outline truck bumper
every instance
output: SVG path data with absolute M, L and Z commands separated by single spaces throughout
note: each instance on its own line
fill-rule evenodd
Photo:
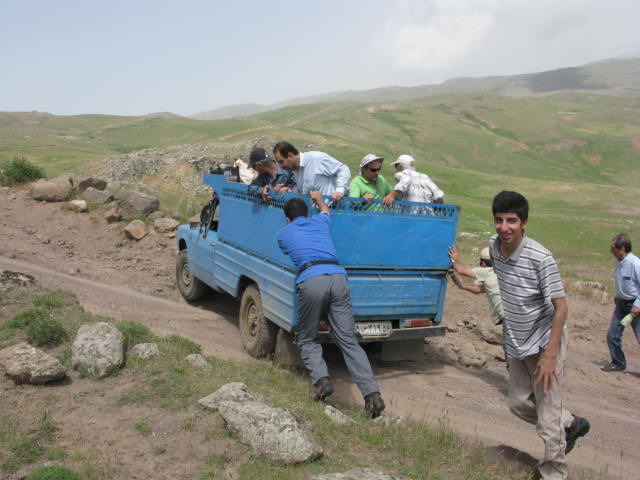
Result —
M 446 332 L 446 327 L 442 326 L 435 326 L 433 327 L 429 327 L 393 329 L 388 335 L 372 336 L 363 336 L 356 334 L 360 343 L 382 342 L 397 341 L 416 339 L 423 339 L 428 337 L 445 336 Z M 318 333 L 316 338 L 319 343 L 332 343 L 329 332 L 327 331 L 323 331 Z

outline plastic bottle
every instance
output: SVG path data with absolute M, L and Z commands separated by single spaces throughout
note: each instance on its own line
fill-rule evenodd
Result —
M 626 327 L 627 326 L 630 324 L 633 319 L 633 317 L 631 313 L 630 313 L 624 317 L 623 318 L 621 321 L 621 324 Z

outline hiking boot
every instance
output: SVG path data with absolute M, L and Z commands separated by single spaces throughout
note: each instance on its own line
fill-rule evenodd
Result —
M 365 417 L 370 418 L 376 418 L 380 416 L 382 411 L 385 409 L 385 403 L 381 397 L 379 392 L 374 392 L 365 396 Z
M 601 370 L 605 372 L 625 371 L 625 367 L 620 366 L 613 363 L 610 363 L 606 365 L 601 367 Z
M 321 377 L 314 385 L 314 390 L 313 399 L 316 401 L 323 401 L 333 393 L 334 391 L 333 387 L 328 377 Z
M 590 428 L 590 424 L 588 420 L 582 417 L 574 416 L 574 419 L 569 427 L 565 429 L 566 437 L 566 442 L 565 455 L 569 453 L 573 449 L 578 438 L 584 436 L 589 432 Z

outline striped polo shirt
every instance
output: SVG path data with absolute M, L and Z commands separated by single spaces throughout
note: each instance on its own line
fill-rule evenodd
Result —
M 537 353 L 548 344 L 555 310 L 550 300 L 566 296 L 555 259 L 551 253 L 539 243 L 525 235 L 520 244 L 509 258 L 504 258 L 500 251 L 500 238 L 496 235 L 489 240 L 494 270 L 498 278 L 505 317 L 504 328 L 506 353 L 510 357 L 520 359 Z

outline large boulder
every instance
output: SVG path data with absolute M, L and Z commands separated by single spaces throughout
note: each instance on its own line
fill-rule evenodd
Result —
M 93 187 L 88 187 L 81 193 L 81 197 L 85 200 L 92 203 L 101 204 L 109 202 L 113 198 L 112 193 L 107 190 L 100 190 Z
M 72 191 L 72 184 L 68 175 L 63 175 L 49 180 L 41 179 L 31 184 L 30 196 L 34 199 L 49 202 L 58 202 L 65 201 L 70 195 Z
M 271 407 L 261 402 L 252 401 L 242 402 L 235 402 L 227 401 L 219 404 L 218 411 L 225 421 L 231 434 L 243 443 L 247 444 L 258 453 L 273 461 L 285 463 L 300 463 L 313 460 L 323 455 L 323 450 L 312 435 L 310 429 L 303 420 L 287 409 Z
M 146 193 L 135 191 L 125 191 L 117 195 L 117 200 L 122 208 L 128 212 L 134 214 L 140 214 L 147 215 L 152 212 L 158 210 L 159 206 L 159 200 L 152 195 Z
M 0 350 L 0 365 L 5 369 L 6 375 L 13 379 L 15 383 L 43 384 L 64 378 L 66 375 L 66 370 L 62 364 L 55 358 L 45 352 L 34 347 L 26 343 L 22 343 Z
M 75 369 L 84 368 L 97 377 L 105 377 L 115 370 L 121 367 L 124 361 L 124 339 L 122 334 L 113 324 L 105 322 L 97 322 L 81 326 L 73 343 L 71 365 Z
M 355 468 L 343 473 L 320 474 L 312 476 L 309 480 L 403 480 L 403 477 L 393 475 L 370 468 Z

